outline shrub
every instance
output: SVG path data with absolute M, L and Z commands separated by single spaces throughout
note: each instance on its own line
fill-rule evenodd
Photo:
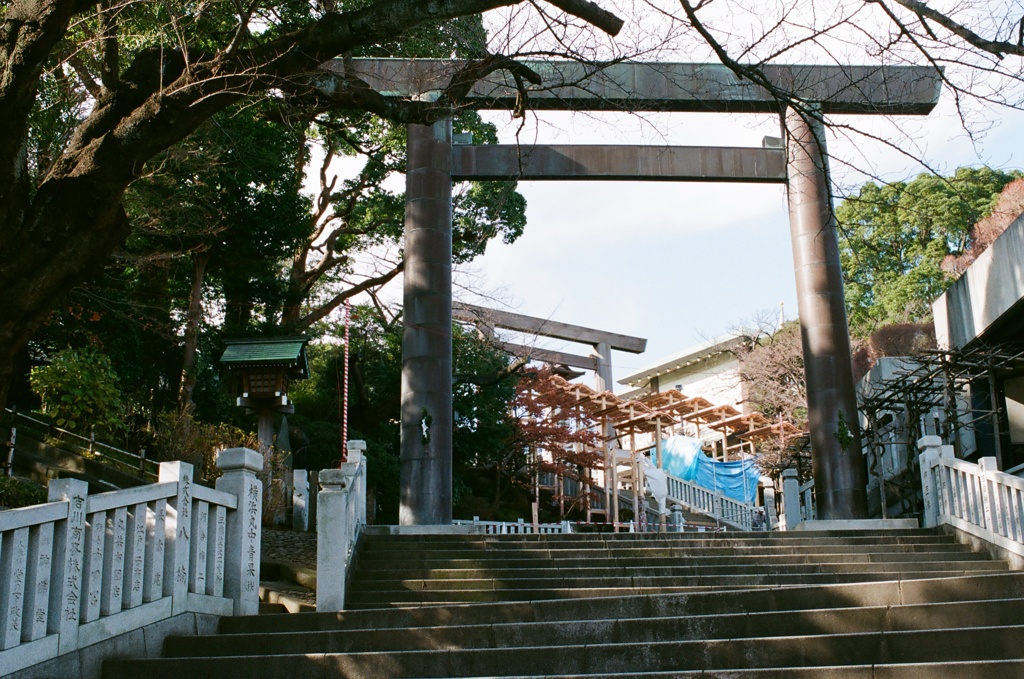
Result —
M 32 389 L 42 399 L 44 412 L 53 417 L 56 425 L 77 432 L 88 432 L 92 427 L 100 434 L 113 434 L 124 428 L 124 408 L 116 374 L 108 357 L 92 347 L 68 349 L 56 353 L 49 365 L 32 368 L 30 378 Z
M 25 480 L 12 477 L 0 476 L 0 507 L 15 508 L 44 503 L 47 501 L 47 492 L 45 488 L 37 484 Z

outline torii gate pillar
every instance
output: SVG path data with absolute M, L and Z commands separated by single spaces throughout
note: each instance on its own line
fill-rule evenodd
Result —
M 597 361 L 597 368 L 595 378 L 595 387 L 598 392 L 608 391 L 612 391 L 614 387 L 612 372 L 612 364 L 611 347 L 608 342 L 601 342 L 593 346 L 592 356 L 596 357 Z
M 788 188 L 790 221 L 806 380 L 817 518 L 831 520 L 867 518 L 866 466 L 861 447 L 856 399 L 852 375 L 851 351 L 845 306 L 836 223 L 830 196 L 824 126 L 820 118 L 789 109 L 784 117 L 788 136 Z
M 444 120 L 431 126 L 408 124 L 405 227 L 404 324 L 402 351 L 400 493 L 399 522 L 403 525 L 449 524 L 452 517 L 452 236 L 451 120 Z

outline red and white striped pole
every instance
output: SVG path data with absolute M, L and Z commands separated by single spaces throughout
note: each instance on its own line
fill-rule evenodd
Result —
M 350 339 L 351 307 L 349 298 L 344 301 L 345 308 L 344 317 L 345 328 L 344 351 L 344 364 L 342 416 L 342 457 L 343 461 L 347 461 L 348 410 L 349 392 L 349 361 Z

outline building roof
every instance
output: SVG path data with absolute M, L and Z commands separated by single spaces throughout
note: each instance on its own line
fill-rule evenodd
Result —
M 688 348 L 679 353 L 672 355 L 644 368 L 637 372 L 626 376 L 618 380 L 618 384 L 639 388 L 645 387 L 654 377 L 676 371 L 688 366 L 706 361 L 716 356 L 733 350 L 746 343 L 751 335 L 750 331 L 743 329 L 736 331 Z
M 309 340 L 305 337 L 233 340 L 226 341 L 226 349 L 220 360 L 221 365 L 231 368 L 240 368 L 274 366 L 293 368 L 298 374 L 293 372 L 293 376 L 304 378 L 308 376 L 308 365 L 305 351 L 305 347 Z

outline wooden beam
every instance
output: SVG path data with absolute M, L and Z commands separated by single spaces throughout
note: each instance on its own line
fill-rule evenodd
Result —
M 604 66 L 568 61 L 522 61 L 543 79 L 540 86 L 528 85 L 527 108 L 538 110 L 613 110 L 634 111 L 779 113 L 782 103 L 766 89 L 742 78 L 721 64 L 623 62 Z M 921 115 L 929 113 L 937 103 L 941 85 L 941 74 L 932 66 L 765 65 L 761 70 L 769 82 L 803 101 L 819 103 L 824 113 Z M 338 76 L 339 82 L 320 84 L 325 89 L 344 89 L 344 77 L 357 77 L 382 94 L 406 98 L 427 97 L 444 89 L 465 62 L 447 59 L 350 59 L 348 68 L 341 57 L 322 64 L 321 69 Z M 513 109 L 521 104 L 513 78 L 505 71 L 498 71 L 475 83 L 465 102 L 478 109 Z
M 605 146 L 543 145 L 528 146 L 508 145 L 457 145 L 453 147 L 452 176 L 455 181 L 520 179 L 524 180 L 601 181 L 643 180 L 648 181 L 690 181 L 768 183 L 786 183 L 786 151 L 781 148 L 677 147 L 618 145 Z
M 557 322 L 551 320 L 487 308 L 455 301 L 452 306 L 453 318 L 460 321 L 481 324 L 493 328 L 500 328 L 522 332 L 533 335 L 556 338 L 595 346 L 600 343 L 608 343 L 612 349 L 639 354 L 646 350 L 646 339 L 613 333 L 585 327 Z

